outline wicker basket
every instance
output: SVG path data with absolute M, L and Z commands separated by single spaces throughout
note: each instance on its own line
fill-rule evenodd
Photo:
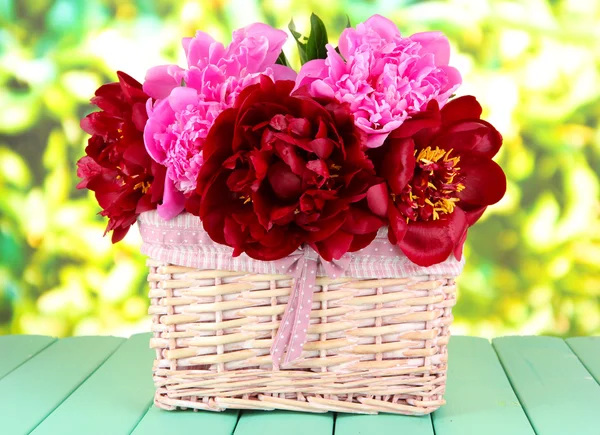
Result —
M 155 404 L 163 409 L 189 408 L 201 410 L 221 411 L 228 408 L 269 410 L 280 409 L 309 412 L 323 412 L 427 414 L 444 404 L 443 395 L 446 381 L 448 328 L 452 320 L 451 308 L 455 303 L 455 274 L 423 274 L 382 279 L 317 277 L 311 302 L 310 321 L 302 354 L 299 358 L 278 368 L 273 367 L 270 350 L 293 287 L 293 278 L 285 275 L 189 267 L 190 253 L 196 249 L 193 244 L 177 243 L 158 250 L 148 241 L 150 233 L 160 232 L 155 216 L 145 214 L 146 222 L 140 221 L 144 243 L 143 251 L 154 259 L 148 259 L 153 337 L 150 342 L 157 355 L 154 366 Z M 202 230 L 188 216 L 169 223 L 169 228 L 185 235 Z

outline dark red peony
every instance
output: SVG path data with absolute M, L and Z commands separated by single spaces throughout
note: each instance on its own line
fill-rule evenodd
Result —
M 152 160 L 146 151 L 143 140 L 143 132 L 147 117 L 145 105 L 149 97 L 143 92 L 141 84 L 123 72 L 117 72 L 119 82 L 103 85 L 96 92 L 91 102 L 102 110 L 92 113 L 81 120 L 81 128 L 92 136 L 88 141 L 85 156 L 79 160 L 77 174 L 82 180 L 76 187 L 87 188 L 95 192 L 96 199 L 103 210 L 100 214 L 110 219 L 105 233 L 112 231 L 112 242 L 116 243 L 124 237 L 140 213 L 154 209 L 162 199 L 165 174 L 165 168 Z
M 426 110 L 414 116 L 391 134 L 383 146 L 372 151 L 370 155 L 375 162 L 379 174 L 385 178 L 386 182 L 372 188 L 368 194 L 369 205 L 374 212 L 389 219 L 389 238 L 392 243 L 397 244 L 412 262 L 422 266 L 427 266 L 445 261 L 452 252 L 460 260 L 468 228 L 478 220 L 489 205 L 496 203 L 503 197 L 506 189 L 506 178 L 501 168 L 492 159 L 502 145 L 502 136 L 492 125 L 481 119 L 481 107 L 474 97 L 466 96 L 451 101 L 440 110 L 435 100 L 430 102 Z
M 201 200 L 188 202 L 187 209 L 200 216 L 205 229 L 214 241 L 234 247 L 234 257 L 244 252 L 253 258 L 267 261 L 286 257 L 304 243 L 310 244 L 325 260 L 340 258 L 343 254 L 363 248 L 371 242 L 384 222 L 367 208 L 366 191 L 383 180 L 376 177 L 372 162 L 366 157 L 359 132 L 347 107 L 336 102 L 321 102 L 304 95 L 289 96 L 295 84 L 291 81 L 273 81 L 263 76 L 260 83 L 247 88 L 238 96 L 235 107 L 225 111 L 216 119 L 203 148 L 205 162 L 200 171 L 197 191 Z

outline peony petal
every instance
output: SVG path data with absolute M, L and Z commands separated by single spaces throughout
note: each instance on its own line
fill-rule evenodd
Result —
M 469 156 L 461 155 L 460 165 L 461 169 L 460 174 L 465 177 L 463 183 L 465 187 L 458 195 L 460 200 L 468 204 L 485 206 L 497 203 L 504 195 L 506 191 L 506 177 L 503 171 L 497 163 L 487 158 L 480 156 Z
M 376 133 L 372 133 L 368 132 L 366 136 L 366 140 L 365 145 L 369 148 L 376 148 L 382 146 L 385 141 L 388 137 L 389 136 L 389 132 Z M 359 125 L 358 124 L 359 128 L 363 126 Z
M 448 100 L 455 92 L 459 88 L 462 83 L 462 77 L 460 73 L 456 68 L 449 66 L 441 66 L 437 68 L 446 76 L 446 85 L 440 89 L 437 97 L 436 98 L 440 105 L 441 106 L 445 105 Z
M 216 209 L 215 210 L 206 214 L 202 216 L 202 220 L 201 220 L 204 229 L 212 240 L 218 243 L 225 245 L 227 244 L 225 239 L 224 232 L 224 216 L 222 210 Z
M 301 176 L 305 172 L 306 168 L 306 163 L 302 157 L 298 153 L 299 149 L 293 145 L 282 141 L 277 141 L 275 144 L 275 149 L 277 154 L 284 163 L 289 166 L 294 173 Z
M 461 121 L 467 119 L 479 119 L 481 116 L 482 110 L 481 106 L 474 96 L 466 95 L 468 96 L 462 96 L 452 100 L 443 107 L 441 111 L 441 116 L 443 124 L 448 124 Z
M 275 63 L 288 36 L 286 32 L 282 30 L 276 29 L 264 23 L 255 23 L 247 26 L 234 32 L 234 36 L 238 32 L 246 38 L 266 38 L 268 45 L 268 50 L 262 63 L 257 68 L 259 71 Z
M 174 112 L 178 113 L 186 110 L 188 106 L 193 106 L 198 105 L 199 101 L 199 96 L 197 90 L 193 88 L 187 87 L 175 87 L 171 92 L 168 99 L 169 104 Z
M 318 80 L 311 83 L 310 88 L 310 94 L 315 98 L 320 98 L 329 100 L 334 98 L 335 96 L 334 90 L 327 84 L 323 80 Z
M 144 101 L 147 100 L 148 96 L 143 90 L 142 85 L 136 80 L 127 74 L 121 71 L 118 71 L 117 74 L 119 81 L 120 86 L 124 96 L 130 105 L 136 100 L 140 100 Z
M 340 259 L 344 254 L 348 252 L 353 241 L 353 235 L 341 230 L 339 230 L 330 235 L 328 238 L 314 244 L 313 248 L 321 255 L 321 257 L 327 261 L 331 261 L 334 259 Z
M 151 100 L 148 100 L 148 110 L 151 115 L 145 126 L 143 136 L 146 149 L 152 159 L 159 163 L 163 163 L 166 158 L 166 151 L 155 138 L 155 136 L 160 135 L 164 130 L 165 126 L 163 122 L 167 123 L 174 118 L 173 112 L 169 105 L 168 100 L 160 100 L 152 108 L 151 104 Z M 155 112 L 158 116 L 152 116 Z
M 441 117 L 438 102 L 435 100 L 431 100 L 428 104 L 425 110 L 411 115 L 411 117 L 406 120 L 390 134 L 389 138 L 408 138 L 425 129 L 436 129 L 440 127 L 442 118 Z
M 328 159 L 336 146 L 336 142 L 329 138 L 319 138 L 313 140 L 308 143 L 308 145 L 313 151 L 320 159 Z
M 143 132 L 148 118 L 146 107 L 146 102 L 150 100 L 147 97 L 144 102 L 133 103 L 131 111 L 132 111 L 131 119 L 134 125 L 138 131 Z
M 445 261 L 453 251 L 456 245 L 462 237 L 467 227 L 466 217 L 463 211 L 457 207 L 452 214 L 445 216 L 438 220 L 434 220 L 423 222 L 412 222 L 408 224 L 408 229 L 403 239 L 399 242 L 399 246 L 405 255 L 414 263 L 420 266 L 430 266 Z
M 328 76 L 328 68 L 326 64 L 324 59 L 316 59 L 308 62 L 303 65 L 300 70 L 296 78 L 296 82 L 295 86 L 292 91 L 292 93 L 304 86 L 309 85 L 316 80 L 322 80 Z
M 89 183 L 91 179 L 97 176 L 102 174 L 102 172 L 107 170 L 103 168 L 91 157 L 85 154 L 77 163 L 77 176 L 82 180 L 77 184 L 76 188 L 79 189 L 87 188 Z
M 312 217 L 311 215 L 307 215 L 302 213 L 297 215 L 296 222 L 298 224 L 307 231 L 307 241 L 312 242 L 318 242 L 326 239 L 339 230 L 346 220 L 346 212 L 336 213 L 334 216 L 325 219 L 321 219 L 302 225 L 299 224 L 299 218 L 303 217 Z M 314 216 L 318 219 L 318 216 L 315 212 Z M 303 197 L 307 195 L 304 193 Z
M 368 28 L 372 29 L 384 39 L 389 42 L 393 41 L 401 36 L 400 32 L 398 28 L 394 22 L 380 15 L 376 14 L 365 21 L 364 25 Z
M 382 164 L 381 174 L 386 180 L 392 193 L 396 194 L 400 194 L 407 184 L 413 177 L 415 168 L 414 143 L 412 139 L 391 139 L 388 141 L 389 147 Z
M 277 81 L 282 80 L 286 80 L 295 81 L 298 74 L 292 68 L 282 65 L 274 64 L 270 66 L 273 72 L 273 78 Z
M 226 242 L 229 246 L 240 249 L 239 248 L 243 247 L 246 238 L 244 232 L 241 227 L 233 218 L 229 216 L 225 216 L 223 230 L 223 234 Z
M 151 162 L 142 141 L 137 141 L 131 143 L 125 150 L 123 153 L 123 159 L 127 162 L 131 164 L 137 165 L 143 168 L 148 168 Z
M 353 235 L 362 235 L 377 232 L 383 225 L 382 219 L 369 212 L 356 207 L 351 207 L 346 220 L 341 229 Z
M 123 120 L 119 117 L 109 115 L 105 112 L 92 112 L 80 121 L 80 127 L 87 133 L 91 135 L 98 135 L 104 137 L 111 136 L 115 136 L 117 132 L 123 125 Z
M 126 226 L 128 227 L 122 227 L 114 228 L 112 233 L 111 242 L 114 244 L 122 240 L 128 232 L 130 228 L 130 226 Z
M 331 82 L 337 82 L 344 79 L 344 77 L 347 77 L 349 72 L 346 63 L 342 57 L 335 49 L 331 44 L 326 44 L 327 55 L 328 77 Z
M 306 163 L 306 168 L 318 175 L 322 177 L 329 178 L 330 176 L 329 170 L 325 161 L 320 159 L 315 159 L 317 160 L 312 160 Z
M 374 240 L 377 235 L 377 230 L 376 232 L 358 235 L 356 234 L 353 235 L 353 240 L 348 252 L 355 252 L 360 250 L 366 247 Z
M 303 192 L 302 185 L 302 180 L 298 175 L 294 174 L 286 164 L 280 161 L 270 167 L 268 171 L 268 179 L 272 189 L 276 196 L 284 201 L 297 200 Z
M 216 119 L 212 127 L 209 131 L 202 150 L 205 163 L 215 154 L 219 155 L 218 162 L 219 166 L 226 157 L 231 155 L 231 146 L 234 136 L 234 129 L 236 118 L 239 112 L 235 109 L 231 108 L 223 111 Z
M 170 220 L 179 214 L 184 210 L 185 202 L 185 198 L 184 194 L 176 189 L 173 182 L 170 177 L 166 177 L 165 182 L 165 187 L 164 191 L 163 204 L 157 206 L 157 210 L 160 217 L 165 220 Z
M 205 32 L 197 31 L 195 36 L 192 38 L 187 38 L 183 39 L 182 44 L 185 51 L 189 67 L 195 66 L 201 68 L 208 64 L 212 53 L 216 50 L 222 53 L 224 49 L 222 44 L 214 40 L 214 38 Z
M 427 53 L 432 53 L 434 56 L 436 66 L 448 65 L 450 56 L 450 45 L 446 36 L 441 31 L 432 31 L 430 32 L 423 32 L 414 34 L 409 37 L 410 40 L 417 42 L 421 45 L 421 48 L 419 54 L 423 55 Z
M 473 225 L 479 220 L 486 210 L 488 206 L 481 206 L 479 207 L 473 207 L 473 209 L 468 210 L 464 210 L 464 208 L 462 207 L 465 212 L 468 225 L 468 226 L 472 226 Z M 460 203 L 459 206 L 461 205 Z
M 385 182 L 377 185 L 373 186 L 368 190 L 367 195 L 367 200 L 369 208 L 372 212 L 381 217 L 385 217 L 388 212 L 389 193 L 388 192 L 387 185 Z
M 408 229 L 408 225 L 404 216 L 400 214 L 396 206 L 392 203 L 388 210 L 389 229 L 388 230 L 388 238 L 392 244 L 397 245 L 403 240 L 405 236 Z
M 465 121 L 455 123 L 442 130 L 431 146 L 439 146 L 445 149 L 452 149 L 460 154 L 467 154 L 478 155 L 490 159 L 497 153 L 502 144 L 502 137 L 498 131 L 490 124 L 483 120 L 463 120 Z
M 181 85 L 181 78 L 184 70 L 174 65 L 162 65 L 151 68 L 147 71 L 143 87 L 144 92 L 154 99 L 162 99 L 167 97 L 173 88 Z
M 279 243 L 271 247 L 266 248 L 260 243 L 254 243 L 246 246 L 245 251 L 248 256 L 254 259 L 262 261 L 274 261 L 285 257 L 291 254 L 298 249 L 298 248 L 303 242 L 300 235 L 296 233 L 287 233 L 283 236 L 280 232 L 276 232 L 275 235 Z

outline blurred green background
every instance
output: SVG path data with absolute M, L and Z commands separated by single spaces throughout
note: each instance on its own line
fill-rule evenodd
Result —
M 147 68 L 166 62 L 184 63 L 179 40 L 200 28 L 227 43 L 231 30 L 259 20 L 284 29 L 292 16 L 300 30 L 307 30 L 311 10 L 320 15 L 330 29 L 330 42 L 335 43 L 349 15 L 354 25 L 376 12 L 392 18 L 405 35 L 426 30 L 443 30 L 453 45 L 452 63 L 462 71 L 464 83 L 458 94 L 475 94 L 485 107 L 485 115 L 505 136 L 505 145 L 498 158 L 509 179 L 507 196 L 470 231 L 453 332 L 489 336 L 515 333 L 565 335 L 600 334 L 600 204 L 599 200 L 600 156 L 600 2 L 587 0 L 457 0 L 439 1 L 205 0 L 165 1 L 65 0 L 0 0 L 0 334 L 25 333 L 54 335 L 109 334 L 125 335 L 148 328 L 144 257 L 139 252 L 140 238 L 135 228 L 119 245 L 111 246 L 109 238 L 102 235 L 106 224 L 91 193 L 76 190 L 76 160 L 83 154 L 86 138 L 79 128 L 79 119 L 93 109 L 87 102 L 99 85 L 116 79 L 114 71 L 120 68 L 142 81 Z M 290 44 L 286 46 L 287 54 L 297 62 Z

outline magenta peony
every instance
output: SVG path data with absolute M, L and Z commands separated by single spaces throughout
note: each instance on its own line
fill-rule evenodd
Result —
M 455 68 L 448 66 L 450 48 L 447 38 L 440 32 L 425 32 L 403 38 L 395 24 L 382 16 L 375 15 L 355 28 L 348 28 L 342 33 L 339 43 L 339 54 L 331 45 L 327 46 L 327 59 L 317 59 L 306 63 L 299 72 L 296 83 L 296 89 L 305 85 L 314 97 L 333 97 L 340 101 L 349 103 L 357 126 L 367 134 L 367 146 L 372 148 L 381 146 L 391 131 L 395 130 L 412 114 L 424 110 L 428 102 L 435 99 L 442 106 L 463 81 Z
M 148 152 L 153 159 L 167 168 L 163 204 L 158 207 L 159 215 L 165 219 L 171 219 L 183 210 L 186 197 L 194 191 L 198 174 L 203 161 L 202 149 L 209 130 L 220 113 L 233 105 L 238 94 L 248 85 L 256 83 L 263 74 L 275 79 L 295 79 L 296 73 L 290 68 L 275 64 L 287 37 L 286 33 L 264 24 L 257 23 L 235 31 L 230 45 L 226 48 L 204 32 L 198 32 L 194 38 L 185 38 L 183 43 L 188 63 L 188 70 L 172 65 L 154 67 L 148 71 L 144 85 L 144 91 L 157 101 L 153 105 L 150 101 L 147 108 L 149 119 L 144 132 L 144 139 Z

